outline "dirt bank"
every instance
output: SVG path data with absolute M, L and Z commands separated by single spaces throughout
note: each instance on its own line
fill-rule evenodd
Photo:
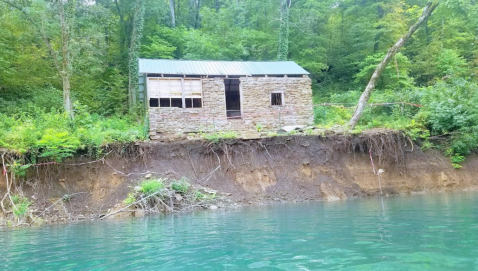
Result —
M 356 135 L 300 136 L 284 136 L 251 140 L 229 140 L 216 143 L 202 141 L 162 142 L 150 142 L 127 146 L 110 146 L 105 149 L 106 157 L 97 161 L 84 157 L 78 157 L 60 164 L 47 164 L 33 167 L 18 185 L 34 203 L 30 208 L 35 216 L 49 216 L 52 220 L 85 219 L 97 218 L 120 206 L 127 195 L 148 174 L 157 177 L 176 179 L 186 177 L 195 185 L 211 188 L 218 191 L 218 195 L 225 198 L 226 203 L 243 205 L 291 201 L 320 200 L 333 200 L 376 195 L 380 193 L 378 179 L 372 168 L 369 150 L 371 150 L 375 169 L 386 171 L 380 175 L 383 194 L 390 194 L 471 189 L 478 187 L 478 156 L 470 156 L 460 169 L 454 169 L 447 158 L 437 151 L 431 150 L 425 152 L 398 133 L 387 131 Z M 0 195 L 6 192 L 5 175 L 0 180 Z M 70 195 L 67 201 L 60 199 L 66 195 Z

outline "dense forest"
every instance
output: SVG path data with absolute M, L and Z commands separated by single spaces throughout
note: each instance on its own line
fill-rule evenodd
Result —
M 70 150 L 95 146 L 114 141 L 128 141 L 145 138 L 141 106 L 135 94 L 138 57 L 149 58 L 213 60 L 293 60 L 310 72 L 313 83 L 316 124 L 326 127 L 345 124 L 351 117 L 353 109 L 375 68 L 388 50 L 418 18 L 427 2 L 419 0 L 132 0 L 0 0 L 0 146 L 22 153 L 43 149 L 43 155 L 59 159 L 70 154 Z M 405 130 L 411 139 L 422 139 L 425 147 L 430 147 L 429 136 L 441 140 L 443 149 L 456 162 L 476 148 L 478 140 L 478 88 L 476 83 L 478 68 L 478 3 L 474 0 L 443 0 L 431 17 L 423 23 L 405 46 L 392 60 L 379 79 L 365 114 L 356 129 L 381 127 Z

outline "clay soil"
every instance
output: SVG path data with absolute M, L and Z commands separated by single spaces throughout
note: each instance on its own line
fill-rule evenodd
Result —
M 280 202 L 295 202 L 315 200 L 333 200 L 380 195 L 379 176 L 383 195 L 475 189 L 478 185 L 478 156 L 470 156 L 459 170 L 454 169 L 448 159 L 436 150 L 423 151 L 399 132 L 378 130 L 358 135 L 329 134 L 324 136 L 282 136 L 250 140 L 233 139 L 214 143 L 206 141 L 147 142 L 125 146 L 115 145 L 105 147 L 106 156 L 95 160 L 83 155 L 59 164 L 38 165 L 30 169 L 26 177 L 17 181 L 17 187 L 35 203 L 30 207 L 33 215 L 43 217 L 49 222 L 99 219 L 105 215 L 124 206 L 123 201 L 136 185 L 147 176 L 171 180 L 187 177 L 194 186 L 216 190 L 219 199 L 218 206 L 265 204 Z M 5 175 L 0 180 L 0 196 L 6 192 Z M 61 200 L 66 194 L 69 200 Z M 382 174 L 376 174 L 381 169 Z

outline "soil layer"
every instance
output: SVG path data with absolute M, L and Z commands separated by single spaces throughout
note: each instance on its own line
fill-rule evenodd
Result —
M 222 200 L 219 206 L 228 205 L 270 204 L 276 202 L 288 202 L 314 200 L 333 200 L 380 195 L 380 184 L 383 195 L 475 189 L 478 185 L 478 156 L 468 157 L 461 169 L 454 169 L 449 160 L 436 150 L 423 151 L 400 133 L 389 131 L 376 131 L 359 135 L 348 135 L 332 134 L 324 136 L 282 136 L 252 140 L 237 139 L 215 142 L 202 141 L 160 142 L 147 142 L 124 146 L 117 145 L 105 147 L 106 156 L 97 160 L 81 156 L 59 164 L 49 164 L 33 166 L 22 180 L 17 180 L 17 188 L 34 202 L 30 207 L 33 215 L 47 218 L 49 222 L 89 219 L 98 219 L 106 214 L 124 206 L 123 201 L 136 185 L 146 177 L 161 178 L 172 180 L 187 177 L 194 186 L 215 189 Z M 0 196 L 6 192 L 6 180 L 3 174 L 0 178 Z M 67 194 L 68 200 L 62 200 Z

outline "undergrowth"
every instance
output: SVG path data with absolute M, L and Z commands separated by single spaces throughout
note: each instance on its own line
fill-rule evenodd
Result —
M 202 138 L 212 142 L 217 143 L 221 140 L 224 139 L 229 139 L 236 138 L 238 137 L 238 133 L 234 131 L 221 131 L 217 132 L 209 133 L 201 132 L 200 135 Z
M 18 195 L 13 195 L 11 196 L 12 202 L 12 207 L 13 213 L 15 216 L 16 217 L 22 217 L 26 215 L 29 209 L 29 207 L 32 203 L 28 198 Z
M 100 151 L 100 147 L 106 144 L 117 142 L 130 142 L 147 138 L 142 123 L 137 121 L 131 116 L 114 116 L 106 117 L 95 114 L 90 114 L 85 106 L 75 104 L 75 116 L 74 120 L 70 120 L 65 113 L 58 111 L 45 112 L 44 110 L 37 108 L 28 113 L 21 113 L 13 115 L 8 115 L 0 113 L 0 147 L 21 156 L 29 153 L 34 164 L 37 158 L 43 158 L 47 160 L 59 162 L 80 150 L 86 150 L 90 154 L 95 155 Z
M 359 123 L 352 133 L 359 133 L 365 130 L 376 128 L 383 128 L 403 131 L 406 136 L 412 140 L 419 142 L 424 149 L 435 147 L 441 150 L 449 157 L 452 164 L 455 168 L 460 168 L 466 156 L 478 148 L 478 101 L 478 84 L 465 78 L 451 77 L 444 81 L 440 81 L 430 87 L 424 88 L 409 87 L 404 89 L 386 90 L 376 90 L 369 101 L 369 105 L 365 110 Z M 362 91 L 331 92 L 323 90 L 315 96 L 314 119 L 316 125 L 325 129 L 330 129 L 338 125 L 346 125 L 352 116 L 357 101 Z M 440 141 L 431 142 L 429 138 L 439 138 Z

